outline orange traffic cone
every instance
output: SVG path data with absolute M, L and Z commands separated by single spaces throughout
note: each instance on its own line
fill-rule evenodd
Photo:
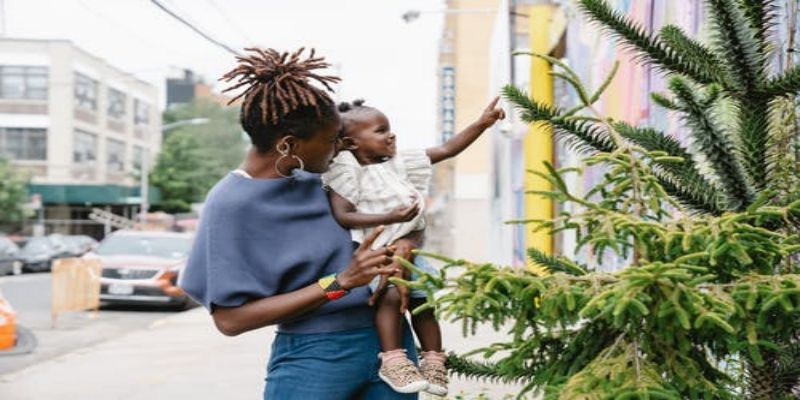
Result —
M 9 349 L 15 346 L 17 337 L 16 330 L 16 314 L 8 301 L 0 297 L 0 350 Z

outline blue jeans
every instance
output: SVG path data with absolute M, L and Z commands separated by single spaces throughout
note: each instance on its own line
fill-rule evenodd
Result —
M 264 400 L 414 400 L 418 398 L 418 394 L 403 394 L 395 392 L 379 378 L 377 374 L 380 362 L 377 356 L 380 350 L 377 334 L 373 327 L 338 332 L 314 334 L 294 334 L 278 333 L 272 345 L 272 351 L 267 370 Z M 411 360 L 417 359 L 413 336 L 407 324 L 405 324 L 403 338 L 405 347 Z

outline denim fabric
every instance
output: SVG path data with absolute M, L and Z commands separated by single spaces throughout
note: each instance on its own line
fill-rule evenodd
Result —
M 379 378 L 377 374 L 380 363 L 377 355 L 380 350 L 377 334 L 374 327 L 337 332 L 312 334 L 278 333 L 272 345 L 272 352 L 267 369 L 266 385 L 264 395 L 264 400 L 411 400 L 418 399 L 418 394 L 403 394 L 395 392 Z M 412 334 L 406 323 L 403 339 L 410 359 L 416 361 L 417 357 Z

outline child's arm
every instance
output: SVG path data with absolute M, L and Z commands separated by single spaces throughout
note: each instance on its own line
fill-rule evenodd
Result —
M 356 211 L 356 207 L 349 201 L 332 190 L 330 193 L 330 200 L 334 217 L 340 224 L 346 228 L 350 229 L 369 228 L 403 222 L 411 221 L 418 215 L 420 210 L 418 201 L 407 207 L 399 207 L 386 214 L 370 214 L 360 213 Z
M 500 97 L 496 97 L 488 106 L 477 120 L 446 142 L 439 146 L 430 148 L 425 151 L 433 164 L 455 156 L 459 154 L 475 141 L 483 132 L 497 121 L 505 118 L 505 112 L 500 108 L 495 108 Z

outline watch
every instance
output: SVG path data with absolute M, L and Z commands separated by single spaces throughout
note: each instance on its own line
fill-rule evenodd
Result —
M 342 287 L 336 278 L 336 274 L 332 274 L 321 278 L 318 281 L 319 286 L 323 289 L 326 297 L 330 300 L 335 300 L 340 298 L 344 296 L 350 292 Z

